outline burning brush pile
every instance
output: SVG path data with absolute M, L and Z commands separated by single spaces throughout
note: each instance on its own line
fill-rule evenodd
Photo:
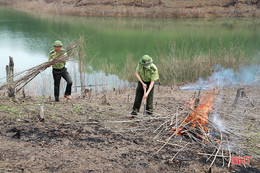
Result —
M 152 116 L 146 116 L 142 115 L 131 121 L 113 121 L 113 123 L 120 123 L 119 130 L 121 132 L 130 131 L 141 137 L 146 136 L 153 141 L 159 144 L 156 154 L 161 154 L 170 164 L 177 165 L 174 163 L 184 163 L 187 165 L 194 160 L 198 161 L 198 166 L 206 166 L 200 169 L 211 171 L 211 169 L 218 168 L 240 169 L 237 171 L 246 172 L 241 169 L 255 169 L 253 172 L 259 172 L 259 167 L 255 168 L 253 163 L 259 159 L 260 152 L 260 144 L 259 146 L 260 134 L 259 128 L 260 102 L 259 96 L 260 90 L 260 66 L 251 66 L 241 68 L 237 73 L 230 69 L 219 68 L 208 80 L 199 80 L 196 84 L 186 85 L 175 89 L 174 87 L 156 87 L 155 110 Z M 253 165 L 251 168 L 251 160 Z
M 179 101 L 175 99 L 168 101 L 168 105 L 165 109 L 168 113 L 171 113 L 171 117 L 158 126 L 153 132 L 157 134 L 154 139 L 164 143 L 158 151 L 159 152 L 167 145 L 178 147 L 178 152 L 172 157 L 171 162 L 184 150 L 195 152 L 198 155 L 207 157 L 206 162 L 210 162 L 209 171 L 217 159 L 218 165 L 230 167 L 232 165 L 242 165 L 246 167 L 250 165 L 250 160 L 252 157 L 257 159 L 259 155 L 259 124 L 259 116 L 260 112 L 259 103 L 259 82 L 260 84 L 259 75 L 260 75 L 259 66 L 256 68 L 252 65 L 244 68 L 236 73 L 230 69 L 219 68 L 208 80 L 199 80 L 197 84 L 183 86 L 178 88 L 180 92 L 185 92 L 190 93 L 195 90 L 193 98 L 189 101 Z M 169 105 L 171 102 L 173 110 Z
M 258 96 L 253 96 L 254 89 L 251 89 L 250 97 L 245 93 L 247 91 L 243 88 L 234 89 L 236 88 L 220 89 L 216 88 L 212 90 L 203 90 L 195 91 L 194 95 L 190 101 L 179 101 L 175 99 L 168 101 L 168 106 L 163 109 L 172 115 L 170 116 L 160 114 L 156 120 L 160 119 L 160 124 L 154 125 L 153 129 L 157 128 L 152 132 L 156 135 L 153 139 L 163 144 L 157 152 L 163 151 L 166 146 L 173 146 L 177 148 L 177 151 L 169 161 L 174 163 L 174 159 L 181 160 L 189 158 L 191 157 L 186 154 L 188 153 L 206 158 L 205 160 L 209 165 L 208 169 L 211 170 L 212 166 L 215 164 L 222 167 L 231 167 L 232 165 L 241 163 L 246 167 L 250 164 L 250 160 L 253 156 L 255 159 L 258 153 L 252 153 L 247 149 L 256 147 L 258 146 L 249 146 L 248 141 L 255 137 L 251 134 L 259 134 L 256 119 L 260 110 L 256 108 L 259 103 L 251 100 L 251 96 L 256 98 Z M 155 122 L 155 119 L 150 119 L 150 125 Z M 247 119 L 246 120 L 245 116 L 252 117 Z M 249 132 L 250 136 L 243 132 Z M 187 91 L 179 91 L 183 93 Z M 254 120 L 254 126 L 252 123 Z M 173 109 L 170 108 L 172 105 Z
M 210 168 L 214 163 L 217 157 L 223 157 L 223 167 L 226 163 L 229 167 L 231 163 L 232 155 L 231 145 L 229 141 L 237 136 L 227 130 L 223 131 L 217 127 L 213 121 L 209 119 L 209 115 L 212 113 L 216 97 L 219 93 L 218 89 L 213 90 L 205 92 L 207 93 L 201 98 L 201 91 L 198 92 L 198 95 L 193 98 L 184 105 L 186 109 L 184 112 L 177 111 L 171 118 L 171 120 L 164 122 L 164 126 L 166 123 L 169 130 L 170 128 L 170 137 L 164 141 L 164 145 L 157 151 L 160 151 L 164 147 L 169 144 L 171 145 L 182 146 L 178 152 L 172 157 L 172 162 L 176 156 L 189 145 L 195 145 L 200 146 L 196 154 L 202 155 L 209 156 L 207 160 L 211 160 Z M 154 132 L 162 130 L 163 126 L 162 124 L 161 126 L 154 131 Z M 178 136 L 179 141 L 174 140 L 174 144 L 170 142 Z M 207 152 L 212 151 L 209 153 L 203 153 L 203 149 Z M 155 138 L 158 138 L 159 133 Z M 191 113 L 186 113 L 187 111 Z
M 218 90 L 214 90 L 210 92 L 205 96 L 201 98 L 200 97 L 200 91 L 197 98 L 193 98 L 190 102 L 187 102 L 191 105 L 189 107 L 192 112 L 185 117 L 184 120 L 180 121 L 177 128 L 174 125 L 172 132 L 173 133 L 180 136 L 185 136 L 195 140 L 199 140 L 206 143 L 209 142 L 208 135 L 206 134 L 212 133 L 213 130 L 216 130 L 214 129 L 208 129 L 209 119 L 208 121 L 208 116 L 209 112 L 213 110 L 213 101 Z

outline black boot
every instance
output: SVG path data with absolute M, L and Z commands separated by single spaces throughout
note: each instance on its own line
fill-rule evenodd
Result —
M 59 97 L 55 97 L 55 102 L 59 102 L 59 100 L 60 102 Z

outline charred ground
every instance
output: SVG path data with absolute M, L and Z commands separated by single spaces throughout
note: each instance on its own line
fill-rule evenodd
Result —
M 142 113 L 137 118 L 129 120 L 124 117 L 130 112 L 134 96 L 134 89 L 127 89 L 102 93 L 87 93 L 84 98 L 74 97 L 73 103 L 63 100 L 58 103 L 54 102 L 48 97 L 33 97 L 27 96 L 23 98 L 18 96 L 14 103 L 7 96 L 2 97 L 0 109 L 1 118 L 0 123 L 0 168 L 1 172 L 207 172 L 212 159 L 207 160 L 208 156 L 197 154 L 201 152 L 211 154 L 213 151 L 205 145 L 201 145 L 194 141 L 178 136 L 172 140 L 159 151 L 171 134 L 170 127 L 165 124 L 159 134 L 157 129 L 179 109 L 180 115 L 189 114 L 184 105 L 194 95 L 194 91 L 185 91 L 179 90 L 175 87 L 157 87 L 155 101 L 156 113 L 151 117 L 142 117 Z M 259 121 L 260 103 L 258 98 L 259 88 L 251 87 L 245 87 L 247 97 L 237 98 L 236 105 L 232 107 L 236 98 L 237 88 L 225 89 L 220 91 L 223 95 L 221 113 L 221 117 L 227 129 L 242 137 L 236 145 L 241 151 L 240 155 L 252 155 L 251 165 L 246 167 L 236 166 L 227 167 L 227 161 L 223 162 L 222 158 L 218 158 L 210 171 L 215 172 L 259 172 L 259 138 Z M 45 121 L 40 123 L 38 119 L 38 103 L 44 106 Z M 173 159 L 172 158 L 183 146 L 188 141 L 192 143 L 185 148 Z M 242 122 L 244 126 L 240 127 Z

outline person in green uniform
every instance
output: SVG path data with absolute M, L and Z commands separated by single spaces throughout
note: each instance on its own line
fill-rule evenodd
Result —
M 52 65 L 52 71 L 54 82 L 54 93 L 55 101 L 58 102 L 59 102 L 60 83 L 61 78 L 62 76 L 67 83 L 67 84 L 65 92 L 64 97 L 68 99 L 68 100 L 72 100 L 71 96 L 72 80 L 65 66 L 66 62 L 64 61 L 63 61 Z M 63 45 L 61 41 L 58 40 L 54 42 L 54 50 L 50 51 L 49 56 L 49 61 L 51 61 L 57 57 L 62 54 L 66 54 L 66 53 L 62 48 Z
M 138 80 L 138 85 L 136 91 L 135 102 L 134 100 L 133 110 L 131 113 L 132 117 L 134 117 L 139 112 L 142 100 L 142 99 L 146 99 L 147 101 L 146 108 L 146 112 L 149 116 L 150 115 L 153 113 L 153 101 L 154 89 L 154 85 L 155 81 L 159 79 L 159 76 L 157 68 L 153 63 L 153 59 L 148 55 L 144 55 L 140 60 L 137 65 L 135 74 Z M 144 95 L 144 90 L 146 91 Z

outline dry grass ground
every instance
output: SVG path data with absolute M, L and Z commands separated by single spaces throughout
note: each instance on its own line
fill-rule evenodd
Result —
M 10 4 L 15 7 L 25 9 L 43 12 L 49 12 L 63 14 L 86 16 L 102 16 L 125 17 L 161 17 L 168 18 L 203 17 L 260 17 L 260 1 L 256 0 L 213 0 L 209 1 L 201 0 L 196 1 L 194 0 L 122 0 L 118 1 L 106 0 L 37 0 L 14 0 L 10 1 L 4 0 L 0 0 L 0 4 Z
M 124 117 L 130 113 L 133 102 L 135 89 L 123 89 L 102 93 L 86 93 L 84 98 L 74 95 L 72 103 L 63 99 L 59 102 L 53 102 L 53 98 L 45 97 L 34 97 L 26 96 L 25 98 L 18 96 L 15 103 L 3 95 L 0 103 L 0 168 L 1 172 L 207 172 L 213 157 L 206 162 L 208 155 L 198 155 L 198 151 L 211 154 L 213 152 L 205 145 L 190 141 L 190 145 L 177 154 L 173 161 L 172 158 L 183 146 L 190 139 L 179 137 L 173 138 L 158 152 L 170 135 L 170 127 L 163 123 L 171 119 L 177 111 L 180 119 L 191 112 L 186 107 L 187 101 L 194 96 L 195 91 L 188 91 L 180 90 L 176 87 L 162 87 L 157 86 L 155 90 L 155 111 L 153 116 L 142 116 L 142 109 L 137 118 L 128 120 Z M 234 155 L 244 156 L 248 155 L 252 156 L 251 165 L 246 167 L 234 165 L 227 169 L 227 160 L 223 162 L 222 158 L 217 158 L 211 172 L 259 172 L 259 154 L 260 150 L 259 141 L 260 137 L 259 130 L 259 118 L 260 110 L 259 87 L 243 86 L 247 97 L 239 97 L 234 106 L 234 102 L 238 88 L 221 89 L 219 93 L 221 104 L 214 102 L 214 109 L 208 118 L 212 119 L 213 112 L 217 111 L 226 129 L 237 135 L 237 139 L 230 139 L 230 143 L 234 143 L 232 150 Z M 37 117 L 39 108 L 38 103 L 44 106 L 45 121 L 40 123 Z M 202 97 L 207 91 L 201 91 Z M 158 131 L 158 127 L 164 127 Z

